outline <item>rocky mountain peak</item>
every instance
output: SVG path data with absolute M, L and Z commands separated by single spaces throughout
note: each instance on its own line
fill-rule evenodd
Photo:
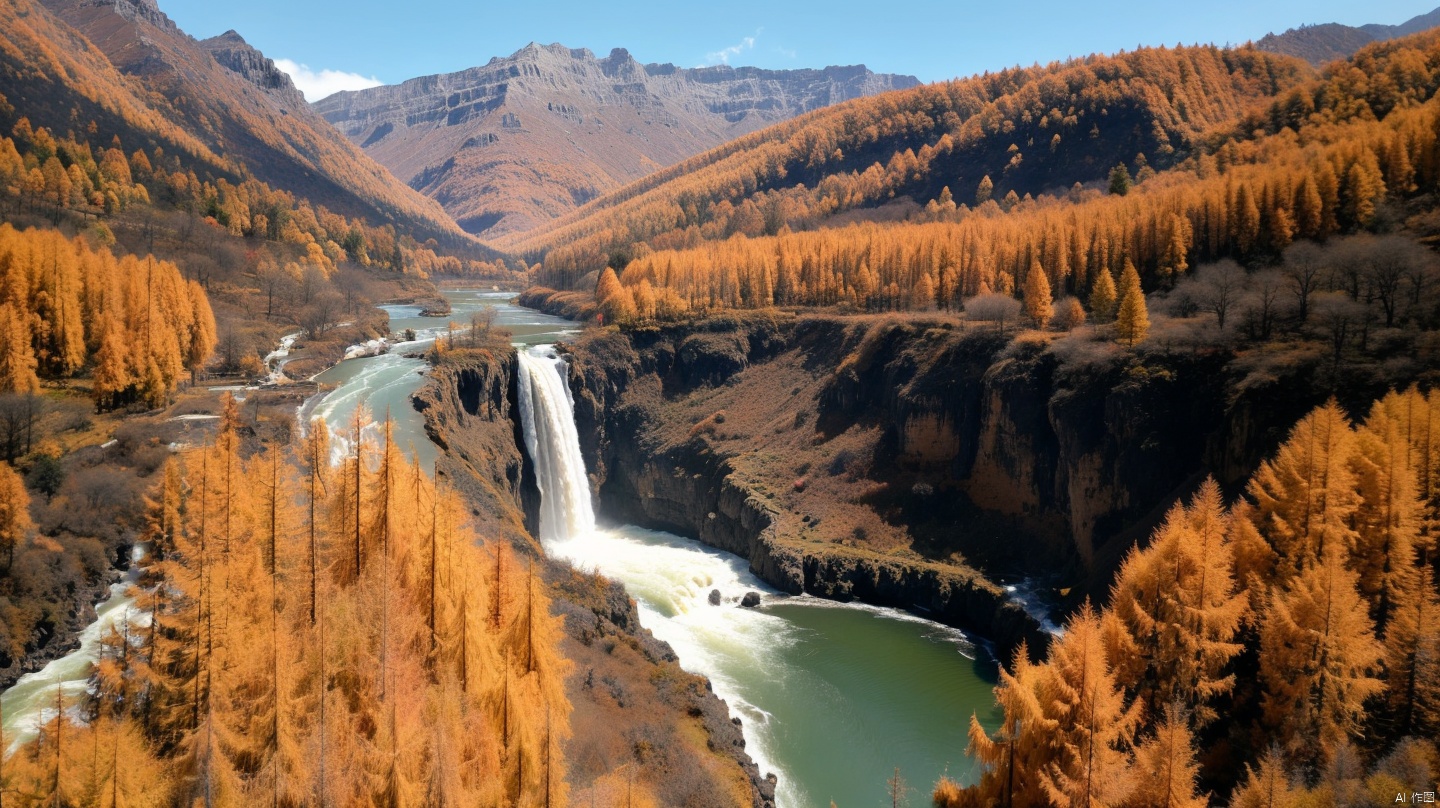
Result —
M 272 60 L 251 45 L 236 31 L 230 30 L 222 34 L 199 42 L 200 47 L 205 50 L 221 65 L 280 100 L 298 106 L 304 106 L 305 102 L 303 95 L 294 85 L 289 75 L 279 69 Z
M 176 25 L 160 9 L 156 0 L 89 0 L 86 5 L 98 8 L 112 9 L 118 14 L 126 19 L 134 21 L 143 21 L 156 26 L 174 30 L 178 30 Z
M 602 59 L 587 49 L 532 42 L 510 55 L 467 70 L 413 79 L 397 85 L 336 94 L 313 105 L 318 112 L 408 184 L 440 201 L 466 230 L 489 237 L 522 231 L 564 213 L 603 193 L 751 131 L 833 103 L 918 84 L 914 77 L 871 73 L 864 65 L 801 70 L 773 70 L 723 65 L 703 69 L 641 63 L 625 48 L 614 48 Z

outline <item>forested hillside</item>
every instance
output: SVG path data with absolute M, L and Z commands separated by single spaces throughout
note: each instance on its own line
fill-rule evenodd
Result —
M 0 333 L 0 392 L 38 393 L 40 378 L 65 379 L 92 365 L 94 378 L 93 393 L 97 408 L 108 409 L 139 401 L 149 408 L 162 405 L 186 372 L 195 373 L 209 360 L 216 342 L 215 320 L 206 296 L 197 281 L 184 279 L 174 263 L 125 256 L 117 260 L 109 251 L 94 251 L 82 240 L 69 241 L 56 232 L 29 230 L 19 233 L 6 223 L 0 225 Z
M 984 176 L 969 205 L 946 188 L 898 221 L 883 221 L 884 206 L 850 218 L 834 216 L 954 175 L 938 170 L 940 149 L 904 152 L 863 172 L 830 174 L 816 185 L 738 195 L 740 205 L 703 190 L 712 177 L 738 192 L 760 181 L 751 173 L 745 185 L 717 165 L 614 205 L 597 204 L 590 216 L 552 234 L 553 245 L 536 277 L 544 286 L 591 288 L 581 279 L 612 263 L 619 274 L 617 299 L 610 307 L 610 318 L 673 316 L 674 310 L 781 305 L 844 305 L 863 310 L 961 308 L 966 299 L 997 292 L 1021 299 L 1034 269 L 1043 272 L 1047 296 L 1099 297 L 1089 314 L 1102 320 L 1115 316 L 1115 287 L 1132 264 L 1146 290 L 1168 289 L 1195 267 L 1228 258 L 1258 265 L 1272 264 L 1295 242 L 1395 227 L 1406 214 L 1395 203 L 1428 198 L 1440 176 L 1434 96 L 1440 36 L 1427 34 L 1369 48 L 1315 79 L 1293 82 L 1269 101 L 1257 93 L 1248 107 L 1200 119 L 1174 166 L 1159 172 L 1143 154 L 1119 162 L 1065 192 L 1021 197 Z M 1399 283 L 1377 292 L 1392 324 Z M 1203 56 L 1221 59 L 1219 52 L 1199 51 L 1177 60 L 1182 67 Z M 657 309 L 657 290 L 667 290 L 679 300 Z M 1242 64 L 1274 66 L 1266 57 L 1250 56 Z M 804 215 L 765 217 L 762 212 L 797 210 Z M 1348 287 L 1352 298 L 1361 295 L 1358 281 Z
M 548 251 L 556 262 L 583 263 L 643 240 L 658 248 L 690 240 L 725 238 L 738 231 L 750 237 L 808 228 L 845 211 L 874 207 L 907 195 L 922 203 L 939 197 L 947 186 L 955 203 L 974 204 L 983 184 L 987 200 L 1068 191 L 1074 183 L 1102 180 L 1113 166 L 1144 153 L 1157 169 L 1173 165 L 1193 151 L 1202 133 L 1233 120 L 1257 101 L 1298 86 L 1310 71 L 1300 62 L 1255 51 L 1206 48 L 1145 49 L 1112 57 L 1099 56 L 1043 67 L 1021 68 L 849 102 L 743 138 L 613 193 L 513 245 L 521 251 Z
M 30 123 L 73 138 L 118 136 L 130 148 L 151 153 L 157 147 L 179 156 L 199 176 L 239 183 L 249 176 L 351 216 L 364 216 L 375 225 L 392 224 L 423 239 L 435 237 L 478 253 L 482 249 L 465 237 L 439 207 L 394 179 L 294 97 L 268 90 L 217 61 L 217 56 L 178 29 L 150 0 L 117 0 L 95 3 L 66 0 L 6 0 L 0 7 L 0 90 Z

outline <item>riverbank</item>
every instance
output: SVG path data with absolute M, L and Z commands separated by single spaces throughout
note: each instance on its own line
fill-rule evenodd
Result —
M 117 568 L 112 568 L 101 578 L 78 586 L 74 600 L 75 608 L 64 615 L 60 624 L 51 626 L 48 632 L 37 638 L 39 645 L 35 649 L 17 657 L 10 658 L 10 664 L 0 668 L 0 690 L 6 690 L 14 686 L 23 676 L 42 670 L 51 663 L 79 649 L 81 645 L 81 634 L 96 618 L 98 608 L 110 597 L 112 585 L 123 579 L 124 572 Z

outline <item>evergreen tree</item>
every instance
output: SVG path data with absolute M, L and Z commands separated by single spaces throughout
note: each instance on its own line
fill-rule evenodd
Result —
M 1101 268 L 1097 273 L 1088 302 L 1092 314 L 1097 323 L 1108 323 L 1114 317 L 1117 301 L 1117 293 L 1113 278 L 1108 270 Z
M 988 175 L 985 175 L 978 185 L 976 193 L 976 205 L 982 205 L 992 198 L 994 187 L 993 183 Z
M 1031 319 L 1037 329 L 1044 330 L 1047 326 L 1054 313 L 1051 289 L 1045 272 L 1038 261 L 1033 261 L 1026 275 L 1024 286 L 1024 302 L 1027 314 Z
M 1135 266 L 1127 259 L 1121 281 L 1119 307 L 1116 317 L 1117 336 L 1128 345 L 1132 346 L 1144 340 L 1149 330 L 1149 321 L 1145 298 Z
M 1132 185 L 1131 177 L 1128 168 L 1122 163 L 1118 163 L 1111 171 L 1109 175 L 1108 190 L 1111 195 L 1124 196 L 1129 193 Z
M 1384 687 L 1372 674 L 1377 671 L 1384 651 L 1375 638 L 1365 605 L 1356 589 L 1357 576 L 1345 567 L 1345 550 L 1333 543 L 1286 588 L 1276 591 L 1261 628 L 1260 653 L 1265 721 L 1295 762 L 1314 767 L 1324 762 L 1324 755 L 1349 737 L 1359 735 L 1365 716 L 1365 701 Z

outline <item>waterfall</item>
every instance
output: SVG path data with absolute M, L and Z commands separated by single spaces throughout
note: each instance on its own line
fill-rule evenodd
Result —
M 566 379 L 568 367 L 547 345 L 518 352 L 518 397 L 526 447 L 535 467 L 537 482 L 541 497 L 539 533 L 542 543 L 561 541 L 593 533 L 595 525 L 588 481 L 574 420 L 573 405 Z

